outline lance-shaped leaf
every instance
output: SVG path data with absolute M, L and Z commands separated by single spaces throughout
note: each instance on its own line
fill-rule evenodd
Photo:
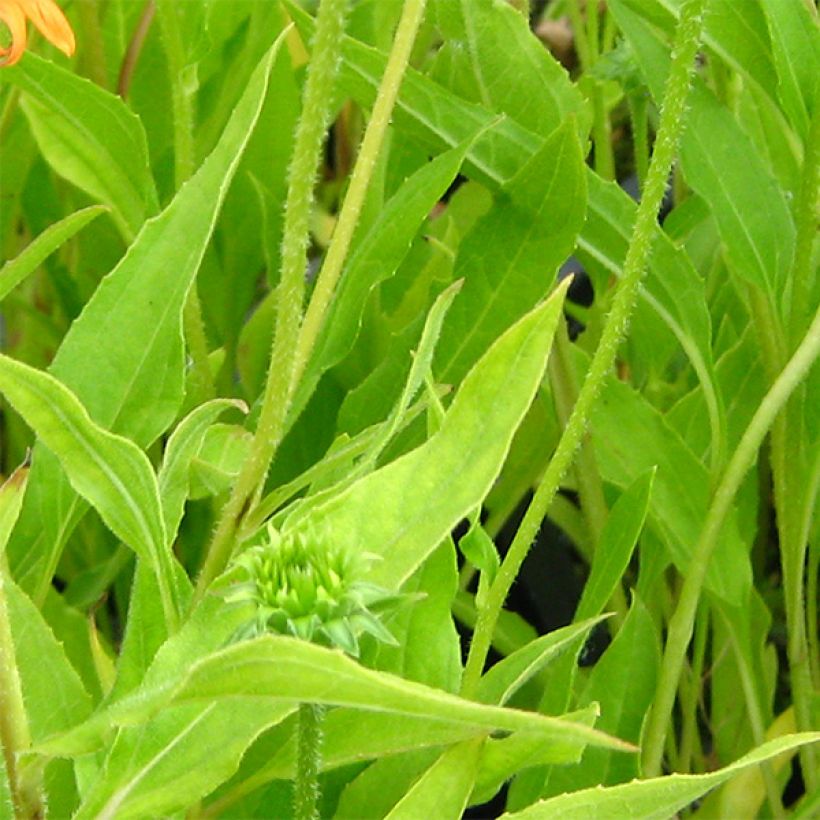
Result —
M 141 721 L 170 703 L 215 702 L 225 698 L 267 698 L 274 702 L 308 702 L 351 707 L 468 725 L 489 730 L 526 731 L 562 742 L 632 751 L 635 747 L 570 720 L 476 703 L 391 674 L 365 668 L 341 652 L 289 637 L 269 635 L 230 646 L 200 660 L 184 675 L 140 690 L 111 707 L 110 716 L 114 723 L 129 725 Z
M 564 282 L 548 300 L 525 316 L 498 338 L 465 378 L 437 433 L 421 447 L 363 478 L 307 512 L 305 519 L 316 531 L 332 533 L 333 540 L 354 551 L 363 550 L 382 557 L 371 569 L 370 578 L 379 585 L 395 588 L 407 579 L 463 517 L 482 502 L 502 467 L 515 431 L 530 405 L 541 381 L 568 283 Z M 297 511 L 289 526 L 304 527 Z

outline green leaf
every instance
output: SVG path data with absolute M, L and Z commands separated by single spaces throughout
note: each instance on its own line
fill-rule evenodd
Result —
M 434 817 L 443 819 L 459 820 L 470 796 L 477 775 L 479 759 L 482 747 L 482 739 L 465 742 L 447 750 L 419 779 L 391 811 L 387 816 L 387 820 L 416 820 L 421 817 Z
M 383 557 L 369 571 L 372 582 L 392 589 L 406 580 L 460 520 L 483 500 L 500 470 L 517 427 L 526 412 L 541 380 L 566 289 L 566 281 L 546 302 L 525 316 L 495 342 L 464 380 L 437 434 L 421 447 L 352 484 L 349 488 L 311 509 L 303 522 L 296 511 L 296 523 L 289 519 L 288 526 L 298 528 L 306 525 L 333 532 L 333 538 L 346 543 L 351 550 L 364 550 Z
M 482 677 L 478 687 L 476 698 L 481 702 L 502 705 L 528 680 L 552 660 L 577 643 L 579 638 L 587 634 L 592 627 L 606 619 L 608 614 L 591 618 L 551 632 L 532 641 L 497 663 Z
M 710 502 L 708 471 L 657 409 L 626 384 L 611 379 L 593 412 L 591 422 L 599 467 L 604 478 L 617 486 L 626 487 L 648 470 L 657 466 L 649 504 L 650 520 L 658 527 L 671 556 L 681 572 L 685 574 L 693 546 L 696 542 Z M 720 598 L 735 604 L 744 601 L 752 583 L 748 551 L 738 532 L 736 516 L 732 514 L 728 518 L 721 535 L 721 548 L 712 556 L 704 585 Z
M 9 577 L 4 577 L 3 584 L 15 649 L 16 663 L 24 693 L 26 710 L 32 741 L 37 742 L 51 733 L 68 729 L 83 721 L 91 713 L 91 700 L 75 670 L 71 665 L 62 646 L 57 640 L 41 614 L 24 592 Z
M 583 96 L 569 78 L 566 71 L 530 30 L 525 17 L 507 3 L 498 3 L 493 0 L 433 0 L 429 8 L 444 38 L 444 42 L 437 54 L 433 75 L 463 99 L 482 105 L 492 112 L 506 114 L 534 132 L 546 136 L 574 116 L 583 123 L 579 131 L 583 138 L 589 126 L 589 111 Z
M 503 186 L 491 211 L 480 219 L 460 244 L 454 270 L 454 278 L 464 278 L 464 285 L 446 319 L 436 354 L 435 372 L 440 380 L 457 384 L 491 342 L 549 292 L 554 282 L 554 273 L 572 250 L 586 214 L 586 181 L 582 151 L 573 122 L 569 120 L 552 134 L 514 177 Z
M 648 609 L 637 597 L 633 596 L 632 604 L 626 618 L 611 644 L 593 668 L 579 701 L 579 706 L 595 703 L 600 711 L 599 728 L 635 743 L 639 742 L 643 720 L 655 694 L 655 685 L 661 659 L 660 642 L 658 630 Z M 638 759 L 632 756 L 616 755 L 597 749 L 587 749 L 579 766 L 575 768 L 552 769 L 549 784 L 549 794 L 556 794 L 598 784 L 613 785 L 638 776 Z
M 184 506 L 189 490 L 189 469 L 192 461 L 198 452 L 207 431 L 220 415 L 228 409 L 233 408 L 247 412 L 246 405 L 241 401 L 226 399 L 215 399 L 196 408 L 181 421 L 168 440 L 158 478 L 163 517 L 168 546 L 173 542 L 183 515 Z
M 766 761 L 781 753 L 806 744 L 820 741 L 820 732 L 808 732 L 787 736 L 768 742 L 729 766 L 712 773 L 697 775 L 675 774 L 606 788 L 596 787 L 555 797 L 538 803 L 519 812 L 501 816 L 518 820 L 597 820 L 625 820 L 632 818 L 643 820 L 666 820 L 716 786 L 730 779 L 735 773 Z
M 406 416 L 410 404 L 430 371 L 435 350 L 446 316 L 463 283 L 459 279 L 439 294 L 428 313 L 418 346 L 412 355 L 412 363 L 404 388 L 389 417 L 379 431 L 378 435 L 367 457 L 369 463 L 374 464 L 384 449 L 399 429 Z
M 33 240 L 15 259 L 7 261 L 0 269 L 0 303 L 5 296 L 41 265 L 45 259 L 90 222 L 108 209 L 102 206 L 92 206 L 80 210 L 51 225 Z
M 41 151 L 57 172 L 72 183 L 112 209 L 112 216 L 126 240 L 133 239 L 147 218 L 155 214 L 158 208 L 157 195 L 150 172 L 146 137 L 140 120 L 120 98 L 86 79 L 32 54 L 27 54 L 26 59 L 2 75 L 24 92 L 21 103 Z
M 115 724 L 133 724 L 171 703 L 182 704 L 204 700 L 211 704 L 231 698 L 263 698 L 273 701 L 322 703 L 426 718 L 492 730 L 525 731 L 580 745 L 591 744 L 630 752 L 634 747 L 569 720 L 480 704 L 386 673 L 367 669 L 340 652 L 284 636 L 264 636 L 222 649 L 196 663 L 180 676 L 142 689 L 111 707 L 110 716 Z
M 590 618 L 601 612 L 611 598 L 629 563 L 645 521 L 649 505 L 656 469 L 652 467 L 636 478 L 620 496 L 608 515 L 599 541 L 595 548 L 591 571 L 575 614 L 575 619 Z
M 182 611 L 176 588 L 172 558 L 167 548 L 160 506 L 158 484 L 150 463 L 144 453 L 130 440 L 110 433 L 94 423 L 78 399 L 54 377 L 0 354 L 0 391 L 34 431 L 38 438 L 59 460 L 76 492 L 92 504 L 113 533 L 130 547 L 152 567 L 159 580 L 166 618 L 175 619 Z
M 268 71 L 280 45 L 278 40 L 257 70 L 214 152 L 159 217 L 147 223 L 118 266 L 104 279 L 78 319 L 72 325 L 55 357 L 50 371 L 81 399 L 94 422 L 125 436 L 146 447 L 171 425 L 183 398 L 184 364 L 182 309 L 215 224 L 221 204 L 254 125 L 266 93 Z M 32 488 L 9 547 L 9 558 L 14 576 L 38 601 L 45 595 L 65 541 L 85 510 L 63 475 L 55 458 L 41 448 L 35 448 Z
M 450 538 L 446 537 L 404 585 L 403 591 L 411 596 L 418 595 L 420 600 L 412 600 L 399 608 L 387 625 L 399 644 L 394 647 L 374 642 L 374 651 L 363 654 L 363 661 L 366 665 L 454 693 L 460 688 L 462 670 L 460 640 L 452 619 L 451 604 L 458 587 L 458 572 L 454 547 Z
M 805 3 L 785 3 L 780 0 L 762 0 L 761 6 L 765 15 L 771 38 L 771 46 L 778 78 L 778 90 L 781 103 L 793 126 L 805 143 L 809 137 L 811 113 L 818 100 L 817 78 L 820 73 L 820 31 L 817 24 L 816 15 L 812 15 Z

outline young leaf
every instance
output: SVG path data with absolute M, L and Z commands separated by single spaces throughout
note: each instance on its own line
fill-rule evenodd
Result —
M 15 470 L 9 478 L 0 485 L 0 561 L 2 561 L 8 539 L 17 520 L 22 505 L 30 470 L 29 464 L 23 464 Z
M 118 266 L 106 277 L 67 334 L 51 366 L 51 372 L 78 396 L 95 422 L 146 447 L 171 425 L 183 398 L 184 358 L 182 332 L 182 309 L 215 224 L 219 209 L 265 98 L 268 72 L 280 44 L 278 40 L 259 66 L 213 153 L 160 216 L 146 224 Z M 9 547 L 9 558 L 14 576 L 38 600 L 45 596 L 65 541 L 85 510 L 63 475 L 56 459 L 41 447 L 35 448 L 32 488 Z
M 0 270 L 0 303 L 6 295 L 28 276 L 52 253 L 95 218 L 108 210 L 103 206 L 92 206 L 78 211 L 51 225 L 31 242 L 16 258 L 5 263 Z
M 303 522 L 296 513 L 295 529 L 309 525 L 333 533 L 334 540 L 346 542 L 351 550 L 365 550 L 383 557 L 369 572 L 374 583 L 388 587 L 399 587 L 462 518 L 477 506 L 486 495 L 501 468 L 516 429 L 527 410 L 541 380 L 568 282 L 564 282 L 545 303 L 529 313 L 499 338 L 465 378 L 437 434 L 418 449 L 359 480 L 324 503 L 311 508 Z
M 786 736 L 764 744 L 731 765 L 711 773 L 696 775 L 675 774 L 646 780 L 638 780 L 608 788 L 597 787 L 561 795 L 535 804 L 519 812 L 501 816 L 510 820 L 551 820 L 559 816 L 563 820 L 610 820 L 614 817 L 647 820 L 666 820 L 716 786 L 730 779 L 734 774 L 751 766 L 758 765 L 781 753 L 806 744 L 820 741 L 820 731 Z
M 23 91 L 22 105 L 42 152 L 58 173 L 102 203 L 112 208 L 112 216 L 127 241 L 133 239 L 147 218 L 155 214 L 158 208 L 157 195 L 150 172 L 146 138 L 141 122 L 121 99 L 88 80 L 30 53 L 25 60 L 2 75 Z

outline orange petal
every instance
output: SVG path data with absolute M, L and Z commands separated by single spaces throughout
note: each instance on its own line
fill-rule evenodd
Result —
M 51 0 L 20 0 L 26 13 L 41 33 L 54 45 L 69 57 L 73 54 L 75 47 L 75 42 L 73 30 L 59 7 Z
M 24 51 L 27 43 L 26 20 L 24 11 L 16 0 L 0 0 L 0 19 L 7 27 L 11 36 L 11 43 L 9 47 L 0 49 L 0 66 L 10 66 L 18 62 Z

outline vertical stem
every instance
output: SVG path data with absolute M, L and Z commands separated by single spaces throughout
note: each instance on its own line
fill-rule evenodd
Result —
M 321 704 L 300 704 L 298 715 L 298 736 L 297 767 L 294 785 L 294 820 L 319 820 L 318 803 L 320 795 L 318 777 L 321 766 L 321 748 L 323 735 L 322 724 L 325 709 Z
M 30 747 L 31 741 L 22 693 L 22 689 L 16 662 L 15 648 L 7 611 L 5 588 L 5 568 L 0 561 L 0 741 L 16 814 L 20 818 L 40 818 L 45 816 L 41 783 L 37 777 L 27 777 L 19 765 L 19 755 Z
M 619 282 L 612 306 L 588 373 L 558 446 L 488 594 L 486 605 L 480 610 L 465 671 L 462 691 L 468 698 L 474 694 L 481 675 L 498 615 L 546 513 L 584 435 L 591 411 L 614 363 L 618 347 L 624 335 L 649 258 L 657 213 L 661 203 L 683 125 L 686 102 L 690 87 L 695 55 L 699 46 L 703 13 L 707 0 L 686 0 L 682 8 L 674 43 L 672 64 L 665 91 L 658 133 L 643 196 L 638 207 L 634 228 L 624 264 L 623 276 Z
M 298 340 L 294 372 L 294 387 L 301 376 L 320 332 L 346 257 L 378 156 L 384 141 L 391 115 L 424 12 L 426 0 L 405 0 L 402 13 L 371 117 L 362 142 L 357 160 L 327 255 L 320 271 Z
M 302 318 L 309 237 L 309 221 L 312 209 L 314 185 L 321 159 L 321 151 L 331 114 L 332 93 L 339 64 L 348 0 L 322 0 L 317 17 L 313 50 L 303 94 L 302 114 L 298 122 L 288 176 L 288 191 L 286 199 L 276 323 L 270 362 L 259 419 L 251 450 L 222 513 L 198 581 L 195 599 L 199 599 L 210 582 L 225 566 L 230 556 L 237 528 L 253 497 L 261 486 L 284 433 L 294 368 L 296 340 Z
M 820 354 L 820 311 L 819 309 L 806 336 L 757 409 L 728 464 L 716 489 L 701 533 L 692 555 L 675 612 L 669 622 L 668 635 L 655 697 L 646 726 L 643 751 L 643 775 L 653 777 L 660 775 L 664 744 L 674 704 L 676 689 L 692 633 L 699 600 L 711 556 L 718 541 L 721 529 L 745 474 L 751 465 L 768 430 L 792 393 L 798 386 Z

